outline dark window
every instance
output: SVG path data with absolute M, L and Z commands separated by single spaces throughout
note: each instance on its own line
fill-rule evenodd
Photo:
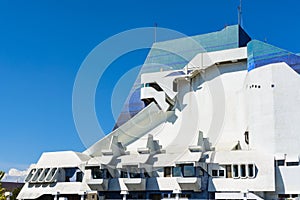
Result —
M 30 180 L 35 173 L 36 171 L 36 169 L 32 169 L 28 175 L 27 176 L 25 180 L 27 182 Z
M 226 170 L 226 178 L 232 178 L 232 170 L 231 165 L 227 165 L 225 166 Z
M 194 166 L 190 165 L 185 165 L 183 168 L 183 176 L 186 177 L 194 177 L 195 175 L 195 170 Z
M 253 164 L 248 164 L 248 175 L 250 178 L 254 177 L 255 172 L 255 168 Z
M 274 88 L 276 86 L 273 84 L 271 84 L 271 87 Z
M 141 178 L 141 174 L 139 169 L 134 167 L 132 168 L 130 168 L 130 173 L 129 174 L 130 178 Z
M 286 165 L 289 166 L 298 166 L 299 164 L 299 162 L 287 162 Z
M 141 174 L 136 172 L 130 172 L 130 178 L 141 178 Z
M 91 169 L 92 177 L 94 179 L 100 179 L 104 178 L 103 169 L 102 171 L 99 167 L 95 167 Z
M 218 175 L 218 170 L 212 170 L 212 175 L 213 177 L 217 177 Z
M 241 172 L 240 173 L 242 178 L 245 178 L 246 176 L 246 168 L 245 164 L 241 164 L 243 165 L 240 165 L 240 168 Z
M 122 169 L 121 171 L 120 178 L 128 178 L 128 174 L 126 170 Z
M 173 177 L 181 177 L 182 176 L 181 167 L 174 167 L 173 170 Z
M 165 167 L 164 170 L 164 177 L 171 177 L 171 167 Z
M 239 172 L 238 165 L 233 165 L 233 176 L 234 178 L 238 178 L 239 176 Z
M 284 166 L 285 160 L 277 160 L 277 166 Z
M 82 182 L 83 178 L 83 173 L 81 172 L 76 172 L 76 182 Z
M 220 177 L 224 177 L 225 173 L 225 171 L 223 170 L 219 170 L 219 175 Z

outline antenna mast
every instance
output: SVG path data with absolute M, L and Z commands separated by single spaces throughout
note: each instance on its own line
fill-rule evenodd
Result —
M 238 25 L 242 27 L 242 0 L 240 0 L 240 3 L 238 7 Z

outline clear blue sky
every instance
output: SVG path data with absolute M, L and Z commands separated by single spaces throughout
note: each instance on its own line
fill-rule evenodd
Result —
M 83 151 L 85 148 L 77 135 L 72 116 L 72 90 L 76 74 L 83 60 L 93 48 L 108 37 L 123 31 L 134 28 L 152 26 L 157 21 L 158 26 L 173 29 L 188 35 L 193 35 L 220 30 L 226 25 L 237 24 L 237 10 L 238 0 L 192 0 L 186 1 L 168 0 L 160 1 L 156 0 L 148 1 L 91 1 L 65 0 L 23 1 L 0 1 L 0 132 L 1 136 L 0 157 L 0 170 L 7 170 L 11 168 L 25 169 L 32 163 L 37 161 L 42 152 L 65 150 Z M 300 32 L 299 24 L 300 14 L 299 10 L 300 2 L 296 0 L 262 0 L 244 0 L 243 7 L 243 22 L 245 30 L 249 33 L 252 38 L 263 40 L 267 39 L 267 42 L 294 52 L 300 52 L 299 40 Z M 143 63 L 147 52 L 141 51 L 122 57 L 113 64 L 106 73 L 106 80 L 101 80 L 97 92 L 97 100 L 107 95 L 107 99 L 97 104 L 97 112 L 100 122 L 107 134 L 112 128 L 114 123 L 110 108 L 110 98 L 113 86 L 121 75 L 132 67 Z

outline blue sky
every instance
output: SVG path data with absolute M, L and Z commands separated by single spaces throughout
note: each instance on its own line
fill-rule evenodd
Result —
M 74 125 L 72 113 L 72 90 L 76 74 L 81 64 L 90 51 L 102 41 L 115 34 L 133 28 L 153 26 L 154 22 L 158 22 L 158 26 L 173 29 L 188 35 L 193 35 L 220 30 L 226 25 L 237 24 L 237 10 L 238 0 L 209 0 L 172 1 L 168 0 L 160 1 L 156 0 L 148 1 L 105 1 L 53 0 L 35 1 L 31 0 L 25 1 L 0 1 L 0 132 L 1 136 L 0 157 L 0 170 L 6 171 L 10 168 L 26 169 L 30 164 L 37 161 L 42 152 L 65 150 L 83 151 L 85 148 L 78 136 Z M 243 24 L 245 29 L 253 39 L 265 40 L 269 43 L 294 52 L 300 52 L 299 40 L 300 30 L 297 23 L 300 18 L 299 2 L 295 0 L 275 1 L 244 0 L 243 7 Z M 97 91 L 96 100 L 97 114 L 102 127 L 107 134 L 112 129 L 114 122 L 110 109 L 110 98 L 113 86 L 126 71 L 135 66 L 142 64 L 148 51 L 144 50 L 132 53 L 122 57 L 111 65 L 105 73 L 104 79 L 100 81 Z

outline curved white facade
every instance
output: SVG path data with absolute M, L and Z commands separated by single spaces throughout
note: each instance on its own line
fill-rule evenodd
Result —
M 38 162 L 32 166 L 25 185 L 19 195 L 18 199 L 272 199 L 295 198 L 300 195 L 300 168 L 299 164 L 300 128 L 298 121 L 300 114 L 300 77 L 297 71 L 298 57 L 282 57 L 277 51 L 276 58 L 263 57 L 265 52 L 274 55 L 272 48 L 256 41 L 236 47 L 196 54 L 182 69 L 142 73 L 140 96 L 146 105 L 139 113 L 82 153 L 68 152 L 58 152 L 44 153 Z M 255 48 L 267 50 L 259 52 Z

